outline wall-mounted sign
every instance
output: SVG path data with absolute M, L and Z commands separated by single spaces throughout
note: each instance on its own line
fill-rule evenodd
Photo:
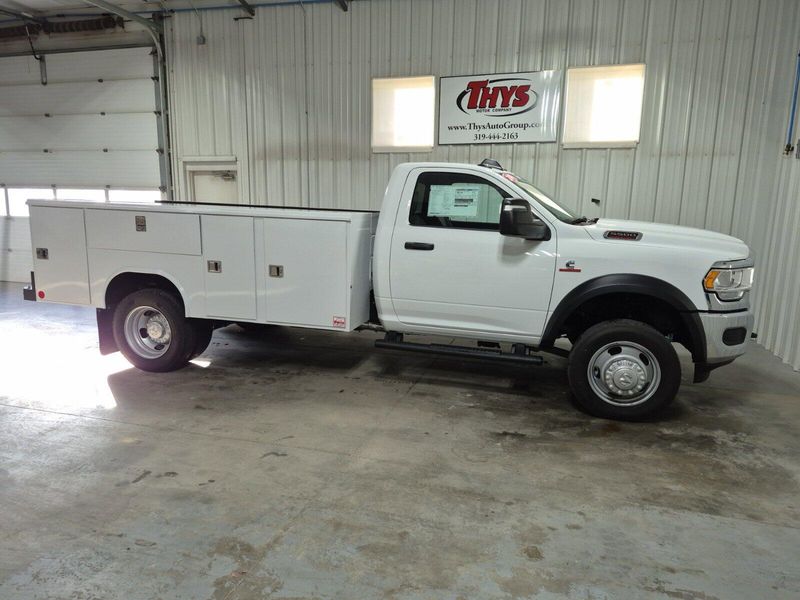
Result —
M 440 77 L 439 102 L 439 145 L 524 142 L 555 142 L 557 137 L 557 127 L 562 81 L 562 71 L 541 71 L 536 72 L 448 77 Z

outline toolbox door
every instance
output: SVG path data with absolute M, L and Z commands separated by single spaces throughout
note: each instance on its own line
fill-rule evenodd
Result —
M 347 243 L 348 223 L 339 221 L 274 219 L 264 219 L 267 278 L 266 314 L 268 322 L 328 329 L 339 329 L 350 330 L 353 324 L 348 322 L 348 296 L 349 292 Z
M 90 295 L 86 240 L 83 208 L 71 208 L 30 206 L 30 220 L 34 270 L 37 290 L 42 300 L 60 303 L 90 305 Z
M 249 217 L 201 215 L 203 263 L 205 281 L 207 316 L 216 318 L 252 320 L 256 319 L 256 297 L 254 235 L 254 219 Z

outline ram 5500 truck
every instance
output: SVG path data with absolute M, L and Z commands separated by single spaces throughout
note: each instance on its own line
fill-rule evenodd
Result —
M 681 344 L 692 354 L 695 383 L 744 352 L 753 324 L 749 298 L 754 266 L 747 246 L 736 238 L 708 231 L 650 223 L 580 217 L 527 181 L 489 160 L 480 164 L 413 163 L 398 165 L 390 178 L 380 212 L 180 203 L 128 204 L 30 200 L 34 270 L 26 299 L 96 307 L 101 353 L 121 351 L 134 366 L 147 371 L 179 370 L 208 346 L 214 327 L 229 323 L 272 324 L 347 332 L 368 327 L 386 332 L 376 346 L 530 365 L 542 363 L 541 350 L 568 356 L 568 380 L 577 403 L 591 414 L 618 419 L 640 419 L 663 408 L 677 395 L 682 371 L 673 343 Z M 409 333 L 474 340 L 475 345 L 425 344 L 406 341 Z

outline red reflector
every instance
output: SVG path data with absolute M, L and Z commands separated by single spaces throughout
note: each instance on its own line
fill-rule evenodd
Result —
M 45 294 L 44 291 L 39 290 L 37 294 L 40 299 L 44 299 L 45 298 Z

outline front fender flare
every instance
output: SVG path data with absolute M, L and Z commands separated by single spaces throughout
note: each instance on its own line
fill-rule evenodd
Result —
M 608 294 L 628 293 L 653 297 L 665 301 L 676 310 L 691 339 L 693 361 L 697 363 L 705 363 L 706 353 L 706 343 L 704 330 L 698 314 L 698 310 L 687 296 L 680 289 L 665 281 L 649 276 L 637 274 L 613 274 L 602 276 L 586 281 L 569 292 L 559 303 L 550 316 L 541 340 L 540 347 L 544 349 L 552 348 L 569 316 L 580 306 L 589 300 Z

